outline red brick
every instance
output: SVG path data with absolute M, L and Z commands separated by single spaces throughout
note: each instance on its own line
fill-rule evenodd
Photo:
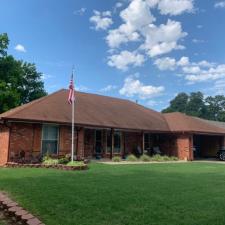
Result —
M 3 165 L 7 163 L 8 159 L 9 142 L 10 133 L 10 129 L 7 127 L 3 125 L 0 125 L 0 165 Z

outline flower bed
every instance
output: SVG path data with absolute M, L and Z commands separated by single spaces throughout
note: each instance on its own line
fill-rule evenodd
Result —
M 86 164 L 76 165 L 72 165 L 56 164 L 24 164 L 20 163 L 8 162 L 7 164 L 6 162 L 6 167 L 15 168 L 51 168 L 63 170 L 67 170 L 71 171 L 78 170 L 84 170 L 88 169 L 88 166 Z

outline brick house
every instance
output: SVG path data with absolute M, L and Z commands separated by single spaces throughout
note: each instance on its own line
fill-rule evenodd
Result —
M 204 120 L 178 113 L 174 113 L 162 114 L 130 101 L 121 99 L 86 93 L 76 92 L 75 113 L 75 133 L 74 137 L 75 147 L 75 155 L 78 160 L 86 158 L 101 157 L 110 158 L 115 155 L 125 156 L 132 153 L 137 153 L 142 154 L 148 152 L 152 149 L 159 149 L 164 155 L 176 156 L 180 159 L 187 160 L 192 160 L 196 157 L 210 157 L 215 156 L 217 151 L 224 146 L 225 129 L 221 127 Z M 71 152 L 71 106 L 67 102 L 68 90 L 63 89 L 47 96 L 34 101 L 11 110 L 0 115 L 0 164 L 4 164 L 8 161 L 12 161 L 19 157 L 23 151 L 25 159 L 29 159 L 50 153 L 55 155 L 62 156 Z M 196 148 L 201 149 L 198 151 L 192 151 Z

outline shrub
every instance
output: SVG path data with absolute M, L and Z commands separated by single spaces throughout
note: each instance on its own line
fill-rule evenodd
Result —
M 121 161 L 121 157 L 117 156 L 114 156 L 112 159 L 113 162 L 120 162 Z
M 168 156 L 162 156 L 162 161 L 171 161 L 171 158 Z
M 58 160 L 57 159 L 47 158 L 44 157 L 43 160 L 43 164 L 48 165 L 54 165 L 58 164 Z
M 71 161 L 69 162 L 65 165 L 70 166 L 81 166 L 85 165 L 84 162 L 80 161 L 72 161 L 74 162 Z
M 61 157 L 58 161 L 59 164 L 65 164 L 69 163 L 70 160 L 68 158 L 64 157 L 62 159 Z
M 151 157 L 145 154 L 143 154 L 140 158 L 140 160 L 144 162 L 148 162 L 151 161 Z
M 134 162 L 138 160 L 136 156 L 132 154 L 130 155 L 128 155 L 127 160 L 128 161 Z
M 163 157 L 161 155 L 157 154 L 151 157 L 152 162 L 153 161 L 163 161 Z
M 170 157 L 171 161 L 178 161 L 178 157 L 172 156 Z

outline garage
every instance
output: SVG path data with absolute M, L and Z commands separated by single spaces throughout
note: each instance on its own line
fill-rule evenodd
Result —
M 218 157 L 217 156 L 217 152 L 223 147 L 223 136 L 211 135 L 193 135 L 193 151 L 194 159 L 214 158 Z

